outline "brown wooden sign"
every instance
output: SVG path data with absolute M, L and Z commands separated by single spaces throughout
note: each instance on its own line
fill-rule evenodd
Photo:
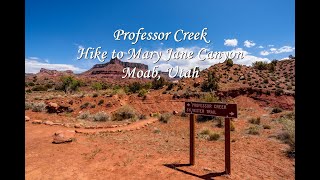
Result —
M 220 116 L 228 118 L 237 118 L 237 104 L 220 103 L 216 103 L 196 102 L 185 102 L 185 113 L 197 114 L 201 115 L 216 116 Z
M 232 118 L 237 118 L 237 104 L 220 103 L 194 102 L 185 102 L 185 113 L 190 113 L 190 165 L 194 165 L 195 163 L 195 124 L 196 114 L 202 115 L 215 116 L 220 116 L 225 117 L 225 173 L 227 174 L 231 174 L 231 165 L 230 134 L 230 122 Z

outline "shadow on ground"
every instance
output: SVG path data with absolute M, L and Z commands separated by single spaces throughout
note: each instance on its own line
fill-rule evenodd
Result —
M 163 165 L 169 168 L 173 169 L 186 174 L 196 177 L 207 180 L 212 180 L 214 177 L 223 175 L 227 174 L 224 172 L 219 172 L 211 173 L 203 175 L 198 175 L 191 172 L 186 171 L 178 168 L 180 167 L 187 166 L 191 166 L 191 164 L 165 164 Z

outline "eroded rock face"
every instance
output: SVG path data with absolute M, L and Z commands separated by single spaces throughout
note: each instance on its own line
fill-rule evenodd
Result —
M 33 119 L 32 124 L 41 124 L 43 122 L 40 120 L 34 120 Z
M 59 130 L 61 131 L 57 131 L 53 136 L 53 141 L 51 142 L 55 144 L 66 143 L 71 142 L 75 140 L 75 131 L 73 130 L 64 130 L 66 131 Z

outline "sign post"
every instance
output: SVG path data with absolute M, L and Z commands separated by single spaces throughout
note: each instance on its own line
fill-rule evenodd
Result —
M 195 163 L 195 147 L 194 143 L 195 139 L 195 129 L 194 131 L 195 124 L 196 114 L 203 115 L 214 116 L 218 116 L 225 117 L 225 173 L 227 174 L 231 174 L 231 162 L 230 153 L 231 155 L 230 146 L 230 122 L 231 118 L 237 118 L 237 104 L 221 103 L 217 103 L 197 102 L 185 102 L 185 112 L 190 114 L 190 165 L 194 165 Z

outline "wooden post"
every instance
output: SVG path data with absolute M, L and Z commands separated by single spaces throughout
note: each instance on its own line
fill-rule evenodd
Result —
M 230 153 L 230 122 L 231 118 L 225 118 L 225 170 L 226 174 L 231 174 L 231 170 Z
M 190 165 L 194 165 L 195 163 L 195 144 L 194 146 L 195 138 L 195 123 L 196 115 L 194 114 L 190 114 Z

